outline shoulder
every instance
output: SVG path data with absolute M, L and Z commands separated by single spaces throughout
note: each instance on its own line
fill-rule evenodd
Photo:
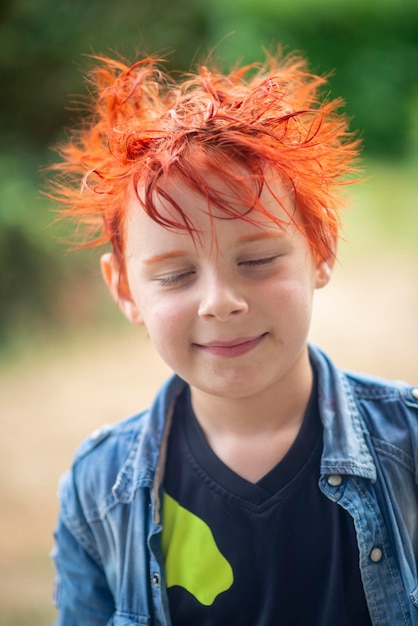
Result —
M 403 381 L 391 380 L 360 373 L 344 371 L 343 374 L 347 380 L 355 396 L 359 402 L 370 403 L 377 403 L 383 407 L 387 406 L 392 409 L 396 406 L 416 416 L 418 409 L 418 386 L 411 385 Z
M 74 455 L 72 465 L 73 468 L 82 463 L 86 457 L 93 457 L 98 459 L 103 456 L 107 458 L 111 449 L 112 455 L 122 459 L 125 454 L 129 449 L 134 439 L 138 436 L 147 420 L 149 412 L 147 409 L 116 424 L 105 424 L 91 432 L 89 436 L 79 445 Z
M 61 514 L 69 526 L 71 518 L 79 518 L 81 513 L 89 523 L 98 517 L 102 517 L 106 511 L 114 502 L 112 491 L 120 473 L 129 458 L 133 456 L 133 451 L 149 417 L 149 411 L 144 411 L 115 425 L 105 425 L 91 433 L 80 445 L 76 451 L 70 469 L 61 477 L 59 492 Z
M 385 442 L 390 446 L 395 446 L 403 450 L 410 458 L 418 456 L 418 387 L 414 386 L 402 381 L 392 381 L 372 376 L 348 372 L 343 372 L 353 393 L 357 407 L 363 418 L 367 429 L 373 439 Z
M 411 385 L 401 380 L 390 380 L 356 372 L 344 371 L 344 374 L 350 383 L 356 395 L 360 398 L 374 400 L 401 401 L 415 410 L 418 406 L 418 386 Z
M 106 424 L 92 432 L 81 444 L 74 455 L 73 464 L 73 470 L 85 465 L 89 466 L 99 464 L 101 469 L 110 465 L 116 468 L 125 462 L 132 453 L 133 448 L 141 446 L 140 453 L 146 453 L 147 447 L 159 448 L 167 417 L 178 395 L 185 384 L 175 375 L 165 381 L 157 393 L 150 407 L 113 425 Z
M 310 355 L 318 376 L 320 401 L 326 426 L 332 430 L 337 421 L 342 428 L 362 437 L 369 436 L 375 441 L 382 441 L 398 447 L 410 457 L 414 458 L 418 468 L 418 388 L 401 381 L 388 380 L 374 376 L 344 370 L 337 367 L 328 356 L 317 347 L 310 345 Z
M 102 517 L 113 507 L 119 503 L 131 502 L 139 486 L 152 486 L 169 415 L 173 409 L 176 397 L 186 383 L 173 376 L 165 383 L 157 394 L 150 408 L 120 422 L 114 425 L 106 425 L 94 431 L 77 449 L 70 469 L 63 477 L 60 487 L 60 504 L 63 515 L 79 515 L 81 510 L 89 521 Z
M 355 399 L 355 402 L 370 406 L 377 405 L 385 415 L 387 407 L 392 409 L 396 406 L 402 412 L 416 419 L 418 408 L 418 380 L 416 386 L 397 380 L 390 380 L 375 376 L 346 370 L 337 367 L 325 353 L 316 346 L 310 345 L 310 356 L 317 372 L 321 388 L 325 395 L 337 395 L 341 393 Z

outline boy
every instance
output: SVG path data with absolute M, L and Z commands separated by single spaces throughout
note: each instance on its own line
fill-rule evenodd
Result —
M 314 290 L 328 284 L 334 262 L 338 230 L 339 188 L 358 154 L 358 142 L 349 134 L 345 117 L 337 111 L 341 101 L 318 101 L 318 91 L 326 81 L 307 72 L 302 58 L 268 59 L 262 67 L 245 67 L 225 75 L 203 67 L 176 83 L 162 73 L 152 58 L 129 67 L 108 59 L 98 59 L 93 117 L 63 148 L 62 179 L 56 190 L 67 214 L 91 228 L 94 243 L 110 242 L 113 250 L 102 257 L 103 276 L 117 305 L 133 324 L 145 325 L 154 345 L 175 374 L 160 391 L 151 409 L 92 436 L 80 449 L 61 486 L 61 509 L 56 538 L 58 624 L 69 626 L 149 624 L 346 626 L 418 624 L 417 556 L 418 552 L 418 389 L 339 371 L 318 348 L 306 344 Z

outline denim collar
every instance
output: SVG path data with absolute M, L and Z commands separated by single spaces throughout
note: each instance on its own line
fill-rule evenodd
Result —
M 318 383 L 319 409 L 324 431 L 323 450 L 320 470 L 322 474 L 345 474 L 368 478 L 374 482 L 376 478 L 376 467 L 366 440 L 369 435 L 366 425 L 361 415 L 354 395 L 353 388 L 344 372 L 335 367 L 328 357 L 316 347 L 310 345 L 309 349 L 311 361 L 317 372 Z
M 153 500 L 157 499 L 157 505 L 159 498 L 158 494 L 163 477 L 168 436 L 176 400 L 178 396 L 186 386 L 185 382 L 176 375 L 172 375 L 164 384 L 155 398 L 149 410 L 144 413 L 140 419 L 137 436 L 123 465 L 118 475 L 112 491 L 118 501 L 126 503 L 131 502 L 137 489 L 143 487 L 149 487 L 154 493 Z

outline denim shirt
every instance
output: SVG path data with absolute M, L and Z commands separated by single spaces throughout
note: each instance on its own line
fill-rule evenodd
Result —
M 95 432 L 78 450 L 72 468 L 62 479 L 60 489 L 60 510 L 54 553 L 56 569 L 56 604 L 59 610 L 58 626 L 129 626 L 137 624 L 170 626 L 170 619 L 160 538 L 162 526 L 160 503 L 167 440 L 175 399 L 187 384 L 174 375 L 161 389 L 150 409 L 121 423 Z M 418 590 L 417 577 L 418 529 L 418 390 L 403 383 L 395 383 L 341 371 L 316 347 L 310 345 L 310 356 L 317 373 L 320 411 L 324 432 L 319 487 L 328 498 L 346 509 L 353 518 L 358 540 L 361 574 L 372 623 L 377 626 L 418 626 Z

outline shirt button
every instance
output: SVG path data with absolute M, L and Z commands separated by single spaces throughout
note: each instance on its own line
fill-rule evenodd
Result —
M 159 585 L 160 579 L 158 574 L 156 573 L 154 573 L 152 577 L 152 581 L 153 585 L 158 587 Z
M 371 561 L 375 563 L 379 562 L 382 558 L 383 554 L 381 549 L 377 547 L 375 547 L 371 550 L 370 555 L 370 557 Z
M 99 428 L 95 430 L 90 434 L 90 439 L 93 441 L 95 441 L 99 439 L 102 433 L 102 428 Z
M 417 400 L 418 400 L 418 387 L 411 389 L 411 393 L 414 399 Z
M 90 438 L 93 442 L 98 440 L 107 433 L 110 429 L 109 425 L 105 425 L 100 427 L 95 430 L 90 434 Z
M 328 476 L 327 481 L 329 485 L 333 487 L 337 487 L 341 485 L 343 480 L 341 475 L 336 474 L 332 474 Z

